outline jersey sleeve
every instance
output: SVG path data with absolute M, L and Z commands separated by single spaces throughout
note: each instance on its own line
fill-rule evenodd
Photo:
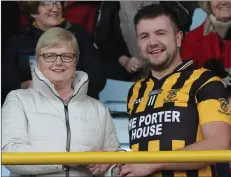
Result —
M 203 125 L 210 122 L 225 122 L 231 125 L 230 106 L 228 99 L 227 92 L 224 86 L 219 77 L 214 76 L 207 80 L 197 91 L 196 97 L 198 113 L 199 115 L 199 121 L 200 125 Z

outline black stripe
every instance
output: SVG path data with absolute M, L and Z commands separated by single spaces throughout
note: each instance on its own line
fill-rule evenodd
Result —
M 147 87 L 147 84 L 146 84 L 149 79 L 150 78 L 146 78 L 141 82 L 141 86 L 139 90 L 138 89 L 138 93 L 139 91 L 137 99 L 142 98 L 144 95 L 144 93 Z M 136 111 L 138 107 L 140 104 L 139 102 L 139 104 L 135 104 L 131 113 L 132 114 L 136 113 Z
M 172 170 L 164 170 L 166 171 L 162 171 L 162 177 L 174 177 L 174 171 Z
M 214 172 L 217 172 L 214 174 L 218 177 L 231 177 L 231 175 L 229 167 L 229 163 L 217 163 L 215 166 L 216 168 Z
M 200 77 L 196 80 L 195 81 L 192 85 L 189 92 L 190 96 L 189 101 L 189 103 L 196 104 L 195 101 L 195 96 L 198 89 L 207 81 L 211 78 L 215 76 L 211 73 L 213 72 L 207 71 L 206 71 L 202 73 Z
M 198 103 L 209 99 L 213 99 L 226 98 L 227 100 L 228 96 L 226 90 L 222 82 L 218 81 L 213 81 L 206 84 L 206 85 L 197 92 L 197 97 Z
M 192 73 L 192 71 L 183 71 L 180 73 L 180 77 L 178 78 L 176 82 L 172 87 L 172 89 L 179 89 L 183 88 L 184 85 L 187 80 L 188 80 Z M 172 105 L 172 108 L 175 104 L 175 102 L 169 102 L 171 103 L 166 102 L 165 104 L 164 102 L 164 107 L 170 108 Z
M 172 89 L 179 89 L 183 87 L 186 81 L 187 80 L 188 80 L 192 73 L 192 71 L 184 72 L 183 70 L 180 74 L 180 76 L 177 80 L 177 82 L 173 85 Z
M 163 106 L 165 109 L 172 108 L 173 108 L 175 103 L 173 102 L 165 102 Z
M 220 177 L 217 175 L 216 166 L 215 165 L 211 165 L 210 167 L 211 169 L 212 177 Z
M 160 151 L 170 151 L 168 150 L 172 149 L 172 141 L 164 140 L 162 141 L 160 141 Z M 162 171 L 162 177 L 174 177 L 174 171 L 172 170 L 164 170 L 166 171 Z
M 198 170 L 187 170 L 186 172 L 186 176 L 189 177 L 199 177 L 198 174 Z
M 148 149 L 148 143 L 146 139 L 142 139 L 144 140 L 140 143 L 139 144 L 139 151 L 147 151 Z

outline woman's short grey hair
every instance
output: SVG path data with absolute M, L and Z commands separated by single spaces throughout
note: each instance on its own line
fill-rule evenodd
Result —
M 50 48 L 61 47 L 66 46 L 72 48 L 75 54 L 77 59 L 78 59 L 79 55 L 79 48 L 78 43 L 76 38 L 71 32 L 59 27 L 53 27 L 42 34 L 37 43 L 36 50 L 35 54 L 37 59 L 40 54 L 42 48 Z
M 199 1 L 199 6 L 208 14 L 212 14 L 211 5 L 210 1 Z

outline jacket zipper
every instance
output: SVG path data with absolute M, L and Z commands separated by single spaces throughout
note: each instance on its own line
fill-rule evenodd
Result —
M 69 118 L 68 105 L 66 104 L 64 105 L 65 115 L 66 120 L 67 134 L 67 138 L 66 149 L 69 153 L 70 149 L 70 144 L 71 136 L 70 127 Z
M 62 102 L 64 106 L 65 116 L 66 123 L 67 133 L 66 149 L 67 152 L 70 152 L 71 138 L 71 132 L 70 127 L 69 116 L 68 105 L 69 103 L 76 94 L 77 96 L 77 94 L 81 88 L 87 81 L 86 80 L 78 90 L 75 95 L 72 96 L 66 104 L 65 104 L 61 98 L 56 95 Z M 70 171 L 69 167 L 66 167 L 66 177 L 69 177 L 70 175 Z M 55 95 L 53 91 L 52 90 L 51 88 L 52 93 Z M 50 88 L 49 85 L 48 87 Z
M 66 104 L 64 103 L 62 99 L 55 94 L 50 87 L 44 80 L 40 79 L 36 73 L 35 73 L 37 77 L 39 80 L 44 82 L 55 96 L 60 99 L 64 106 L 65 116 L 66 123 L 67 133 L 66 149 L 67 152 L 70 152 L 71 136 L 70 124 L 69 119 L 68 105 L 71 100 L 74 96 L 78 94 L 78 93 L 81 88 L 88 80 L 84 82 L 80 88 L 78 90 L 75 95 L 72 96 Z M 66 172 L 66 177 L 69 177 L 70 175 L 69 167 L 65 166 L 67 167 L 64 167 L 64 169 Z
M 68 104 L 64 104 L 65 117 L 66 121 L 67 136 L 66 147 L 66 151 L 69 152 L 70 152 L 71 135 L 70 124 L 69 119 Z M 69 177 L 70 175 L 69 167 L 66 167 L 66 177 Z

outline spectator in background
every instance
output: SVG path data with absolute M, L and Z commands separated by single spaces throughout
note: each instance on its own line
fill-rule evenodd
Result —
M 95 151 L 94 149 L 101 149 L 109 151 L 119 150 L 119 143 L 114 125 L 109 112 L 107 108 L 97 100 L 87 96 L 88 82 L 88 77 L 86 73 L 81 71 L 76 71 L 76 66 L 79 61 L 79 50 L 77 41 L 74 35 L 70 32 L 62 28 L 56 27 L 48 30 L 42 34 L 37 43 L 35 54 L 37 63 L 38 64 L 33 73 L 33 88 L 24 90 L 22 89 L 12 91 L 8 95 L 2 109 L 2 152 L 72 152 Z M 103 164 L 86 166 L 75 164 L 70 165 L 64 164 L 64 166 L 60 165 L 10 165 L 6 167 L 10 170 L 12 176 L 36 175 L 43 176 L 90 176 L 102 174 L 108 170 L 111 165 Z
M 99 51 L 102 57 L 103 61 L 103 66 L 105 73 L 108 78 L 119 80 L 125 80 L 130 81 L 136 68 L 140 68 L 142 64 L 141 61 L 131 57 L 131 55 L 123 38 L 119 24 L 120 24 L 119 13 L 119 2 L 113 2 L 101 1 L 97 2 L 75 1 L 67 1 L 65 4 L 64 13 L 64 17 L 74 23 L 78 23 L 79 24 L 90 31 L 94 36 L 93 42 L 95 46 Z M 131 58 L 133 60 L 128 60 Z
M 221 77 L 227 89 L 229 97 L 231 97 L 231 0 L 227 0 L 223 1 L 219 0 L 213 0 L 211 1 L 201 1 L 200 5 L 208 14 L 208 16 L 203 24 L 186 35 L 183 44 L 181 54 L 183 59 L 186 60 L 193 59 L 195 63 L 196 63 L 198 67 L 204 67 L 209 69 L 214 72 L 217 76 Z
M 66 2 L 66 7 L 64 11 L 64 17 L 74 22 L 78 23 L 90 31 L 94 32 L 94 43 L 98 48 L 104 61 L 104 69 L 107 76 L 109 78 L 120 80 L 135 80 L 146 75 L 149 71 L 149 70 L 141 57 L 136 44 L 136 38 L 133 21 L 134 16 L 138 9 L 146 5 L 154 3 L 158 3 L 160 1 L 130 1 L 100 2 L 93 2 L 75 1 L 73 2 Z M 182 24 L 186 30 L 190 27 L 192 14 L 195 8 L 194 2 L 189 2 L 185 3 L 175 1 L 173 2 L 161 2 L 160 3 L 164 3 L 168 4 L 172 7 L 176 9 L 181 17 Z
M 79 42 L 80 54 L 80 58 L 77 67 L 78 70 L 83 70 L 88 74 L 89 78 L 89 87 L 88 94 L 94 98 L 98 98 L 98 93 L 104 88 L 106 80 L 102 70 L 100 54 L 94 47 L 92 41 L 92 36 L 89 32 L 78 25 L 73 25 L 64 19 L 62 17 L 62 6 L 60 2 L 56 1 L 26 1 L 22 2 L 23 8 L 27 15 L 33 18 L 34 22 L 20 34 L 14 36 L 9 40 L 7 48 L 2 65 L 2 80 L 3 96 L 7 95 L 11 90 L 22 88 L 29 88 L 32 86 L 31 77 L 31 70 L 36 63 L 34 59 L 35 51 L 35 47 L 38 40 L 44 31 L 56 26 L 61 27 L 70 31 L 75 35 Z M 29 64 L 29 59 L 31 64 Z

